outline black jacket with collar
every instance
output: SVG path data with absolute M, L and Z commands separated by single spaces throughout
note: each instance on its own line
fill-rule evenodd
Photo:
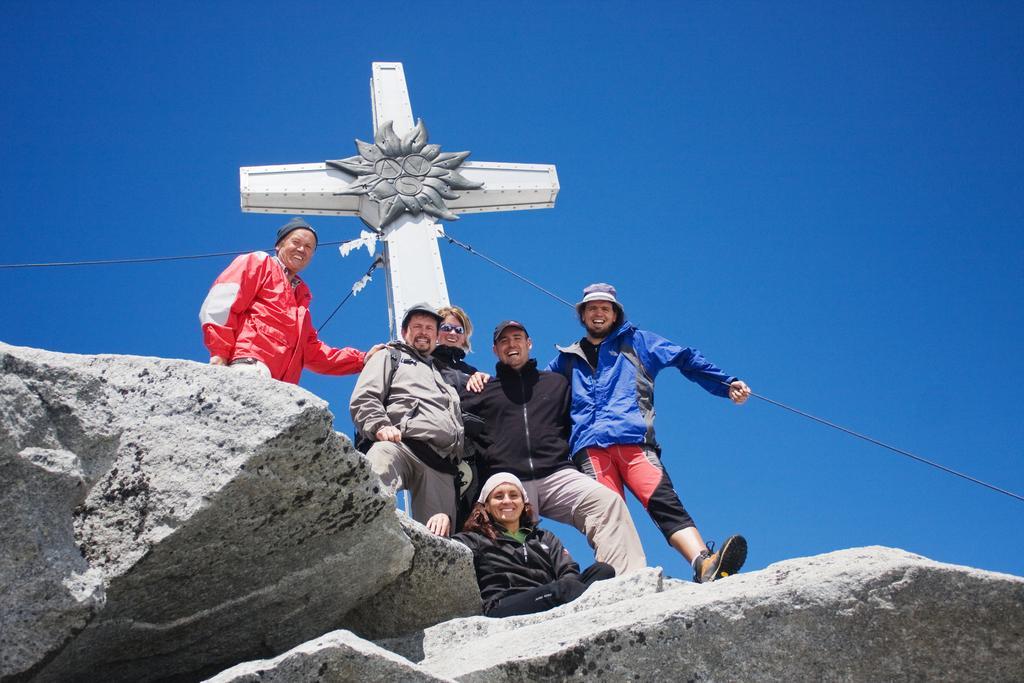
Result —
M 465 362 L 466 352 L 460 348 L 444 345 L 438 345 L 431 354 L 436 366 L 448 384 L 454 387 L 461 393 L 465 390 L 468 379 L 477 372 L 476 368 Z
M 484 606 L 485 613 L 501 599 L 520 592 L 547 584 L 567 576 L 572 576 L 578 579 L 580 575 L 579 567 L 553 533 L 534 527 L 529 532 L 523 544 L 497 530 L 497 536 L 493 541 L 481 533 L 469 531 L 456 534 L 452 538 L 470 548 L 474 558 L 474 567 Z
M 563 375 L 545 371 L 538 371 L 536 361 L 531 358 L 519 372 L 502 363 L 497 363 L 495 376 L 489 380 L 480 394 L 465 392 L 460 394 L 463 412 L 473 414 L 484 421 L 483 433 L 478 440 L 478 462 L 486 470 L 482 477 L 494 472 L 511 472 L 523 480 L 532 480 L 547 476 L 562 468 L 573 467 L 569 457 L 568 439 L 571 427 L 569 412 L 571 393 L 567 380 Z

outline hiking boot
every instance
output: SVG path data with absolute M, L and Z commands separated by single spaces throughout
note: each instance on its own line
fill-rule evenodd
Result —
M 738 572 L 746 559 L 747 551 L 747 541 L 740 535 L 733 535 L 725 541 L 720 551 L 714 553 L 714 542 L 708 543 L 706 551 L 702 551 L 700 559 L 695 563 L 695 567 L 693 581 L 699 583 L 711 582 Z

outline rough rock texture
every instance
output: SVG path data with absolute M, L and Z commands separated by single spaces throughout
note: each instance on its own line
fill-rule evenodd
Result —
M 347 683 L 355 681 L 399 681 L 412 683 L 450 681 L 433 675 L 405 659 L 356 636 L 348 631 L 338 630 L 301 645 L 273 659 L 250 662 L 235 666 L 208 680 L 207 683 L 246 683 L 259 681 L 263 683 L 294 683 L 302 681 L 316 681 L 326 683 Z
M 244 659 L 275 654 L 336 628 L 336 620 L 410 568 L 414 549 L 393 513 L 393 503 L 359 455 L 335 432 L 325 403 L 302 389 L 191 362 L 120 356 L 75 356 L 0 345 L 0 654 L 0 678 L 16 675 L 35 680 L 137 680 L 214 671 Z
M 472 651 L 471 642 L 488 638 L 533 624 L 543 623 L 559 616 L 584 612 L 610 606 L 622 601 L 662 592 L 668 586 L 674 583 L 675 579 L 665 579 L 661 568 L 648 568 L 642 571 L 623 577 L 596 583 L 579 599 L 552 611 L 512 618 L 498 619 L 484 617 L 453 619 L 408 636 L 378 640 L 377 644 L 413 661 L 423 661 L 427 654 L 444 657 L 448 653 Z
M 1019 680 L 1024 667 L 1024 578 L 939 563 L 898 550 L 870 547 L 781 562 L 767 568 L 706 585 L 664 581 L 663 590 L 609 604 L 598 593 L 544 614 L 498 620 L 476 617 L 438 625 L 422 634 L 423 669 L 462 681 L 673 680 Z M 625 597 L 627 587 L 613 585 L 628 578 L 609 581 L 607 597 Z
M 10 457 L 4 445 L 0 444 L 0 596 L 0 677 L 28 668 L 38 659 L 40 653 L 55 650 L 74 633 L 83 628 L 105 599 L 104 586 L 98 571 L 89 569 L 88 564 L 75 547 L 71 510 L 81 504 L 88 490 L 78 459 L 73 453 L 57 449 L 23 448 L 17 458 Z
M 475 576 L 471 550 L 459 543 L 441 538 L 428 532 L 425 528 L 399 512 L 403 527 L 415 550 L 412 566 L 391 584 L 383 588 L 372 598 L 345 615 L 338 625 L 368 639 L 388 638 L 421 631 L 430 626 L 449 619 L 481 614 L 481 600 Z

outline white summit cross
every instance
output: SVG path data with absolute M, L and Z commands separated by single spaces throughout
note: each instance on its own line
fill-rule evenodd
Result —
M 402 314 L 410 305 L 425 301 L 438 308 L 450 304 L 436 237 L 445 234 L 434 218 L 457 219 L 457 214 L 553 207 L 559 186 L 554 165 L 483 162 L 463 162 L 470 152 L 443 153 L 438 145 L 427 144 L 427 131 L 422 121 L 414 123 L 402 63 L 376 62 L 372 64 L 371 95 L 375 135 L 373 144 L 356 140 L 357 156 L 321 163 L 244 167 L 240 168 L 241 210 L 268 213 L 333 215 L 358 215 L 380 235 L 387 277 L 389 316 L 392 337 L 396 338 Z

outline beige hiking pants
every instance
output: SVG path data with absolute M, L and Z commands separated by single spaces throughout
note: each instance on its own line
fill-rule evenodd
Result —
M 411 495 L 411 516 L 416 521 L 425 524 L 430 517 L 438 513 L 446 513 L 454 526 L 456 515 L 456 501 L 453 475 L 443 473 L 433 469 L 417 458 L 407 446 L 399 442 L 378 441 L 373 444 L 366 455 L 372 469 L 393 494 L 399 490 L 409 490 Z
M 586 536 L 595 553 L 595 560 L 611 565 L 619 576 L 646 568 L 646 558 L 636 529 L 624 500 L 613 491 L 573 468 L 564 468 L 543 478 L 522 481 L 537 514 L 573 526 Z

